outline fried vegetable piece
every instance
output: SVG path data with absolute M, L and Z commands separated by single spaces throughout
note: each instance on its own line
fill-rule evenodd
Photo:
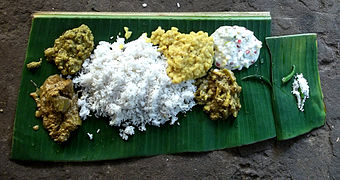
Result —
M 214 53 L 213 48 L 213 38 L 208 36 L 208 33 L 202 31 L 196 32 L 190 32 L 190 34 L 186 34 L 180 33 L 176 27 L 172 27 L 171 30 L 166 31 L 159 27 L 158 29 L 152 32 L 151 38 L 151 42 L 155 45 L 159 45 L 159 50 L 164 54 L 167 59 L 168 66 L 166 70 L 167 74 L 172 80 L 173 83 L 179 83 L 190 79 L 194 79 L 199 78 L 205 76 L 207 72 L 212 66 Z
M 227 119 L 231 114 L 236 118 L 241 107 L 239 96 L 242 88 L 237 84 L 236 79 L 232 71 L 225 69 L 219 70 L 215 69 L 209 72 L 208 76 L 200 79 L 196 80 L 196 85 L 198 88 L 195 94 L 195 98 L 200 105 L 204 105 L 204 111 L 207 112 L 212 120 L 223 119 Z
M 83 24 L 79 27 L 67 31 L 57 39 L 55 41 L 53 47 L 49 48 L 44 51 L 46 57 L 48 61 L 54 61 L 56 65 L 63 75 L 70 75 L 74 74 L 81 69 L 83 62 L 89 57 L 91 53 L 94 48 L 94 38 L 92 33 L 88 26 Z
M 48 130 L 50 135 L 53 140 L 58 142 L 62 142 L 66 141 L 69 137 L 71 132 L 75 130 L 82 122 L 79 116 L 77 102 L 77 96 L 74 92 L 73 87 L 73 82 L 69 79 L 65 80 L 56 74 L 51 76 L 46 79 L 44 83 L 37 91 L 30 94 L 33 97 L 37 104 L 37 110 L 35 116 L 43 119 L 43 124 L 44 128 Z

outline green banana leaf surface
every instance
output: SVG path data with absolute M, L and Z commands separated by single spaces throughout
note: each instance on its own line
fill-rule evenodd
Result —
M 280 104 L 273 100 L 289 94 L 290 85 L 286 85 L 284 94 L 280 93 L 280 85 L 275 83 L 281 80 L 281 74 L 274 74 L 274 68 L 282 69 L 284 75 L 290 68 L 290 63 L 287 68 L 280 67 L 280 59 L 272 58 L 276 53 L 280 54 L 282 49 L 271 49 L 272 63 L 269 51 L 265 43 L 265 38 L 270 36 L 271 20 L 269 13 L 152 13 L 148 14 L 144 13 L 42 13 L 33 14 L 32 24 L 18 100 L 14 126 L 11 158 L 15 160 L 62 161 L 90 161 L 114 159 L 172 153 L 207 151 L 245 145 L 272 138 L 276 136 L 280 139 L 290 138 L 306 132 L 312 128 L 320 126 L 324 121 L 320 122 L 320 118 L 325 116 L 321 113 L 323 103 L 317 67 L 316 47 L 314 38 L 314 47 L 310 47 L 308 37 L 304 42 L 308 45 L 302 53 L 308 53 L 307 57 L 291 61 L 298 61 L 297 68 L 307 75 L 311 87 L 317 88 L 315 92 L 311 92 L 311 98 L 307 100 L 304 115 L 292 109 L 297 108 L 293 95 L 287 104 Z M 130 40 L 134 40 L 146 31 L 150 35 L 159 25 L 164 29 L 169 29 L 173 26 L 178 27 L 179 31 L 185 33 L 202 30 L 211 34 L 219 27 L 225 25 L 234 25 L 243 26 L 254 32 L 255 36 L 263 43 L 258 61 L 248 69 L 234 71 L 238 84 L 242 86 L 241 101 L 242 107 L 237 118 L 232 118 L 222 121 L 211 121 L 203 111 L 201 106 L 195 106 L 190 112 L 178 115 L 180 125 L 172 125 L 166 124 L 160 127 L 147 126 L 147 131 L 142 132 L 138 131 L 126 141 L 120 139 L 118 128 L 109 126 L 107 118 L 97 118 L 93 116 L 83 121 L 83 125 L 74 132 L 67 142 L 60 144 L 53 141 L 43 127 L 42 120 L 35 117 L 36 103 L 29 95 L 36 87 L 29 81 L 33 81 L 40 87 L 48 76 L 60 73 L 55 65 L 46 61 L 43 53 L 46 48 L 53 46 L 54 40 L 67 30 L 80 26 L 82 24 L 88 25 L 94 35 L 96 45 L 101 41 L 113 42 L 118 33 L 124 34 L 123 27 L 127 26 L 132 33 Z M 259 75 L 274 82 L 272 87 L 261 81 L 243 81 L 242 78 L 254 74 Z M 40 68 L 35 71 L 29 71 L 25 65 L 40 58 L 44 58 Z M 278 115 L 287 106 L 291 107 L 290 118 L 286 115 Z M 312 111 L 314 106 L 319 110 L 318 118 Z M 40 125 L 38 132 L 31 129 L 35 125 Z M 88 139 L 87 133 L 93 134 L 93 140 Z M 295 121 L 300 121 L 297 126 L 293 125 Z M 296 44 L 294 48 L 299 48 L 300 44 Z M 271 41 L 277 43 L 279 38 Z
M 317 51 L 317 38 L 316 34 L 300 34 L 296 35 L 292 35 L 266 38 L 266 42 L 270 50 L 272 63 L 273 103 L 277 136 L 277 140 L 283 140 L 295 137 L 304 133 L 308 132 L 314 128 L 322 126 L 325 122 L 325 116 L 326 112 L 322 94 L 318 70 Z M 294 95 L 291 93 L 292 89 L 293 78 L 286 83 L 282 83 L 281 79 L 291 72 L 291 68 L 294 64 L 295 68 L 295 74 L 302 74 L 307 81 L 309 86 L 309 97 L 306 101 L 303 112 L 297 108 L 297 101 Z

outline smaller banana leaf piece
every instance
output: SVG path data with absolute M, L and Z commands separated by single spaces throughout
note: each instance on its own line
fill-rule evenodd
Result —
M 294 35 L 272 37 L 266 37 L 266 43 L 269 48 L 271 56 L 272 73 L 273 101 L 273 108 L 274 112 L 277 138 L 279 140 L 289 139 L 308 132 L 315 128 L 322 126 L 325 122 L 325 117 L 326 111 L 323 99 L 323 95 L 321 89 L 320 80 L 318 71 L 317 50 L 317 38 L 316 34 L 300 34 Z M 297 107 L 297 101 L 295 96 L 291 93 L 292 89 L 293 78 L 286 83 L 282 83 L 282 78 L 289 74 L 293 65 L 296 67 L 295 72 L 299 74 L 302 73 L 304 77 L 308 81 L 310 97 L 305 101 L 304 111 L 300 111 Z

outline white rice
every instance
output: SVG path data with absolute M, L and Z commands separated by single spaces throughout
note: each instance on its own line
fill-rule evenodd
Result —
M 117 41 L 113 44 L 103 41 L 100 42 L 89 59 L 84 62 L 82 70 L 79 75 L 73 81 L 75 85 L 81 86 L 81 96 L 78 101 L 78 105 L 80 108 L 80 117 L 83 119 L 90 115 L 90 111 L 94 112 L 96 117 L 102 116 L 110 118 L 110 126 L 121 126 L 120 135 L 123 139 L 127 140 L 129 135 L 134 134 L 134 127 L 136 127 L 141 131 L 145 131 L 147 124 L 158 126 L 168 121 L 173 125 L 177 120 L 176 115 L 180 112 L 184 112 L 188 111 L 195 105 L 194 98 L 194 93 L 197 89 L 193 84 L 193 80 L 184 82 L 180 84 L 173 84 L 166 73 L 166 59 L 157 51 L 157 47 L 145 41 L 147 35 L 143 34 L 140 38 L 124 45 L 124 39 L 117 37 Z

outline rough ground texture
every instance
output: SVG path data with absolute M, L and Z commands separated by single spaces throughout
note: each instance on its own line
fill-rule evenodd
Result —
M 284 1 L 248 0 L 213 0 L 209 1 L 189 0 L 168 1 L 144 0 L 128 0 L 124 1 L 114 0 L 83 0 L 77 1 L 55 0 L 33 0 L 29 1 L 19 0 L 1 0 L 0 5 L 0 52 L 1 56 L 0 71 L 0 109 L 4 109 L 0 114 L 0 179 L 70 179 L 110 179 L 107 177 L 138 179 L 255 179 L 340 179 L 340 112 L 340 77 L 339 73 L 340 47 L 340 0 L 288 0 Z M 312 32 L 318 33 L 319 59 L 319 69 L 324 97 L 327 108 L 327 121 L 326 125 L 309 133 L 287 141 L 270 140 L 243 147 L 203 153 L 187 153 L 171 155 L 162 155 L 151 157 L 89 163 L 63 163 L 15 162 L 9 160 L 10 154 L 13 123 L 19 87 L 31 22 L 31 13 L 38 11 L 45 11 L 175 11 L 270 11 L 272 16 L 272 35 L 279 35 Z M 149 5 L 145 8 L 141 7 L 143 2 Z M 180 3 L 180 8 L 176 7 L 176 2 Z

